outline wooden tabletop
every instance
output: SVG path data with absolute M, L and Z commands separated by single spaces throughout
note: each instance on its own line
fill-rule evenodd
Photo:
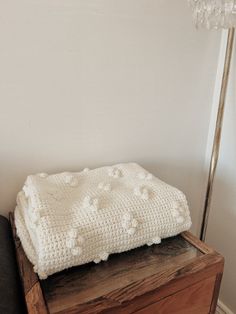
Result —
M 111 255 L 108 261 L 97 264 L 91 263 L 78 267 L 73 268 L 51 276 L 48 279 L 41 281 L 43 291 L 49 308 L 51 313 L 56 313 L 62 310 L 75 306 L 82 311 L 82 308 L 94 302 L 100 305 L 105 302 L 107 307 L 107 302 L 115 303 L 123 302 L 143 294 L 156 288 L 157 282 L 160 283 L 165 275 L 173 276 L 170 271 L 175 268 L 182 267 L 198 256 L 204 255 L 198 249 L 193 246 L 181 236 L 167 239 L 162 241 L 161 245 L 154 245 L 150 247 L 145 246 L 125 253 Z

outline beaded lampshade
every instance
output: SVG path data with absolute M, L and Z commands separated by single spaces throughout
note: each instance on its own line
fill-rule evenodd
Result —
M 189 0 L 189 2 L 193 12 L 193 17 L 196 27 L 201 27 L 209 29 L 227 28 L 236 27 L 236 0 Z

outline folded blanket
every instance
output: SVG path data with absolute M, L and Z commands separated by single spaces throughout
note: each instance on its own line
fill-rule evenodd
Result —
M 18 193 L 15 215 L 15 221 L 17 232 L 25 252 L 41 279 L 45 279 L 49 275 L 70 267 L 87 263 L 92 261 L 96 263 L 107 260 L 109 254 L 123 252 L 146 244 L 150 245 L 160 243 L 161 239 L 175 235 L 190 228 L 191 220 L 186 199 L 183 193 L 161 181 L 135 163 L 119 164 L 112 167 L 104 167 L 92 170 L 86 169 L 82 172 L 74 173 L 65 172 L 60 174 L 48 175 L 44 173 L 28 176 L 22 191 Z

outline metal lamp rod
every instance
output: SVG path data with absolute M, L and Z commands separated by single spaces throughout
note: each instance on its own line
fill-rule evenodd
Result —
M 212 197 L 213 183 L 219 155 L 220 144 L 221 140 L 221 133 L 222 129 L 224 112 L 225 104 L 229 75 L 230 68 L 232 56 L 233 47 L 234 39 L 234 33 L 235 29 L 231 27 L 228 31 L 228 35 L 227 42 L 225 57 L 223 74 L 221 84 L 221 88 L 218 109 L 213 145 L 212 149 L 210 165 L 208 177 L 207 188 L 205 198 L 204 208 L 202 222 L 201 227 L 200 240 L 205 241 L 209 215 Z

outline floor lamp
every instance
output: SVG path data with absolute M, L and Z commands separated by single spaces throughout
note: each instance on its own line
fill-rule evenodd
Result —
M 228 29 L 228 34 L 225 55 L 224 67 L 223 72 L 217 116 L 212 150 L 206 192 L 201 226 L 200 237 L 201 241 L 205 241 L 212 196 L 213 184 L 218 160 L 219 154 L 224 113 L 225 103 L 232 55 L 234 39 L 234 35 L 236 22 L 236 0 L 189 0 L 192 10 L 196 27 L 203 27 L 209 29 Z

